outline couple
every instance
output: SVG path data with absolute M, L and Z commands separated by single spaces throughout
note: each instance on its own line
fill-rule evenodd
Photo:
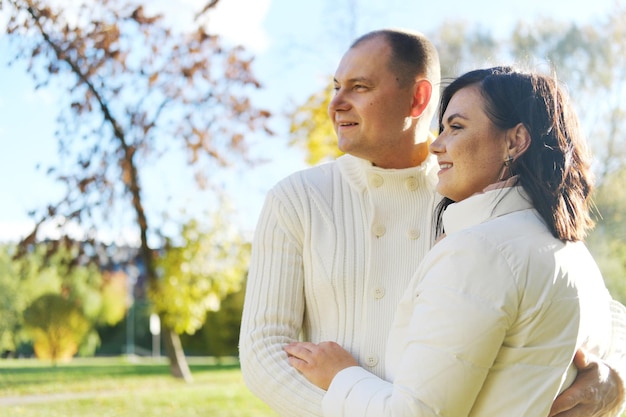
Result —
M 623 340 L 611 341 L 611 307 L 620 307 L 609 298 L 597 268 L 581 242 L 591 224 L 588 209 L 591 188 L 588 156 L 577 128 L 577 121 L 560 87 L 551 79 L 538 74 L 525 74 L 505 67 L 468 72 L 446 88 L 442 96 L 439 137 L 430 144 L 429 126 L 438 104 L 439 66 L 436 50 L 422 35 L 405 31 L 376 31 L 359 38 L 345 54 L 335 74 L 336 94 L 329 107 L 341 149 L 347 154 L 334 162 L 297 173 L 278 183 L 267 196 L 255 236 L 240 337 L 242 372 L 249 387 L 283 416 L 442 415 L 604 416 L 620 408 L 623 391 L 620 376 L 602 360 L 585 361 L 590 353 L 604 358 L 616 369 L 623 358 L 610 355 L 611 349 L 621 352 Z M 555 397 L 572 383 L 578 372 L 578 380 L 552 404 Z M 585 398 L 587 392 L 599 392 L 602 398 Z

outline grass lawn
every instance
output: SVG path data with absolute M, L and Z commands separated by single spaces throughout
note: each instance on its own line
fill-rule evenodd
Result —
M 155 417 L 192 417 L 196 416 L 227 417 L 277 417 L 269 408 L 249 392 L 243 383 L 238 364 L 233 361 L 216 361 L 210 358 L 189 358 L 194 381 L 187 384 L 170 376 L 168 364 L 163 359 L 114 357 L 104 358 L 75 359 L 70 363 L 54 366 L 47 362 L 29 359 L 9 360 L 0 360 L 0 416 L 7 417 L 132 417 L 140 416 Z

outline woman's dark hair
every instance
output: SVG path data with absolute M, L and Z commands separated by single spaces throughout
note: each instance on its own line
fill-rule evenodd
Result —
M 589 213 L 593 180 L 590 165 L 590 157 L 583 137 L 580 132 L 578 120 L 565 91 L 554 78 L 539 73 L 525 73 L 506 66 L 471 71 L 457 78 L 444 89 L 441 98 L 439 118 L 440 133 L 444 114 L 453 95 L 463 88 L 477 85 L 484 99 L 484 111 L 495 126 L 503 130 L 514 127 L 521 123 L 527 130 L 531 139 L 528 149 L 514 160 L 510 166 L 512 175 L 518 175 L 518 182 L 525 190 L 537 210 L 554 236 L 564 241 L 582 241 L 593 224 Z M 445 209 L 452 201 L 444 197 L 436 212 L 437 229 L 441 232 L 441 217 Z

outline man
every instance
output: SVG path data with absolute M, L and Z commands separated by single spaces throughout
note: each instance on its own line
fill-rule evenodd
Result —
M 240 353 L 243 376 L 249 388 L 282 416 L 321 416 L 321 400 L 324 393 L 289 366 L 283 349 L 285 345 L 300 338 L 316 343 L 331 339 L 346 348 L 366 369 L 385 379 L 384 353 L 388 334 L 399 299 L 420 262 L 432 244 L 432 213 L 438 198 L 434 190 L 438 166 L 428 153 L 430 125 L 438 104 L 440 73 L 438 55 L 433 45 L 419 33 L 392 30 L 371 32 L 356 40 L 343 57 L 335 74 L 335 96 L 329 106 L 329 114 L 337 132 L 339 148 L 347 154 L 333 162 L 293 174 L 277 184 L 268 194 L 255 234 L 240 336 Z M 590 379 L 604 378 L 604 384 L 596 384 L 592 390 L 574 390 L 573 399 L 562 407 L 566 410 L 588 392 L 601 392 L 604 400 L 619 401 L 621 380 L 603 362 L 592 362 L 605 373 L 591 369 L 582 374 Z M 577 415 L 594 415 L 583 400 Z M 593 410 L 602 406 L 595 397 L 588 401 Z

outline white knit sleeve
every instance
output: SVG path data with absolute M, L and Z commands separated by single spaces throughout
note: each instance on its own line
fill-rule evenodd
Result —
M 244 380 L 250 390 L 282 416 L 320 416 L 323 391 L 309 383 L 303 376 L 288 364 L 287 356 L 283 349 L 286 344 L 298 339 L 302 328 L 304 309 L 302 251 L 302 244 L 298 239 L 296 214 L 270 193 L 262 210 L 255 234 L 246 291 L 239 343 L 241 367 Z

